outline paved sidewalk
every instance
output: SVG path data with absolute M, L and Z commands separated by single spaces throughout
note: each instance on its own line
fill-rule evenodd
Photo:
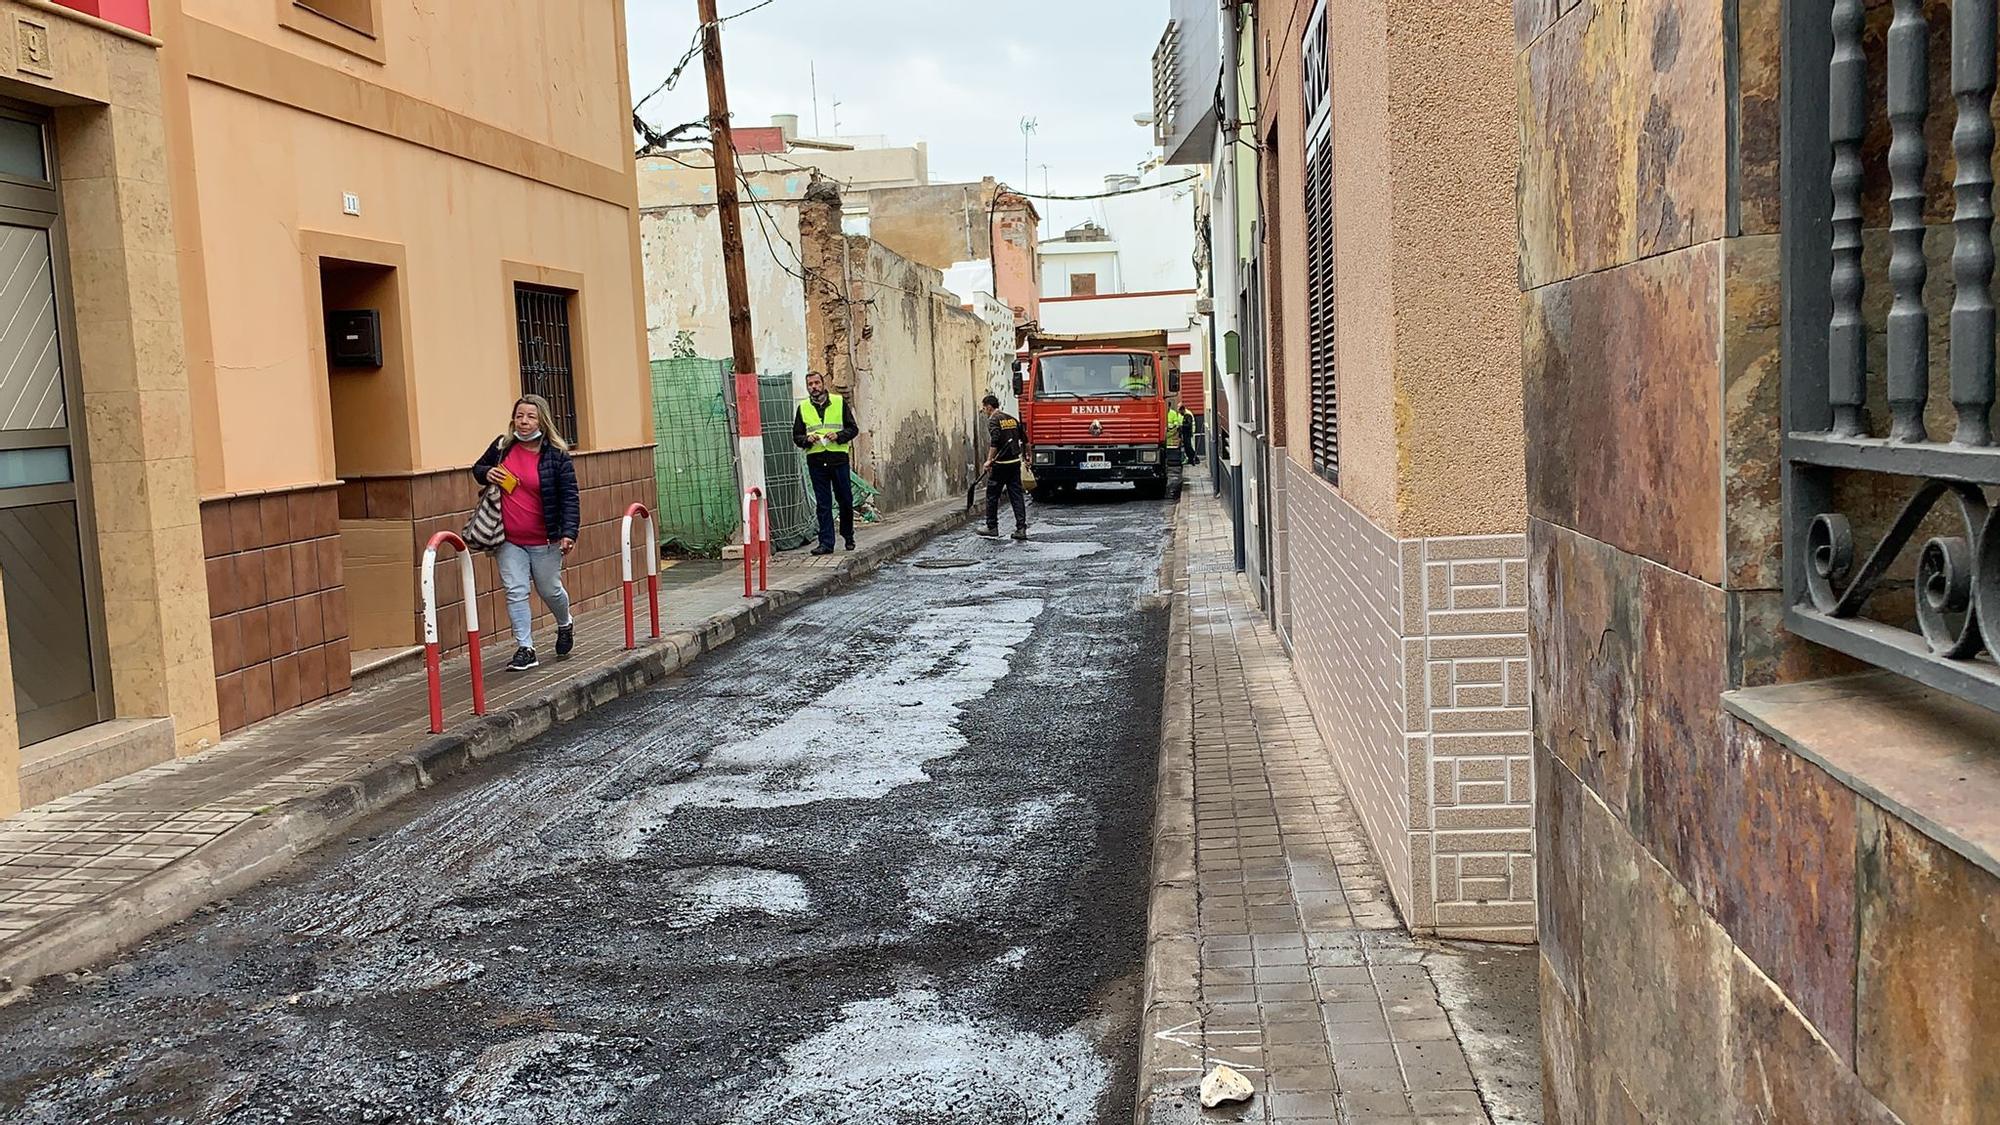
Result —
M 768 596 L 744 599 L 740 562 L 689 582 L 680 574 L 662 582 L 663 640 L 649 643 L 643 588 L 638 609 L 639 654 L 624 652 L 622 608 L 579 615 L 574 656 L 521 674 L 503 670 L 514 645 L 504 626 L 484 644 L 489 720 L 471 722 L 469 665 L 462 654 L 445 664 L 446 736 L 429 735 L 426 677 L 422 668 L 381 677 L 349 693 L 255 724 L 201 754 L 152 767 L 0 820 L 0 972 L 29 976 L 89 960 L 57 947 L 84 931 L 96 937 L 106 926 L 82 926 L 82 918 L 97 915 L 116 932 L 99 943 L 130 940 L 183 916 L 249 863 L 259 865 L 316 844 L 331 827 L 394 800 L 437 774 L 530 738 L 540 729 L 661 677 L 785 605 L 835 588 L 961 519 L 962 502 L 945 501 L 885 518 L 860 530 L 860 551 L 815 558 L 800 550 L 774 556 Z M 243 845 L 244 829 L 312 804 L 307 824 L 257 845 Z M 453 732 L 469 732 L 482 739 L 480 746 L 454 746 Z M 458 754 L 443 765 L 422 754 L 441 750 Z
M 1539 1105 L 1533 1073 L 1497 1075 L 1501 1106 L 1488 1107 L 1433 972 L 1437 958 L 1462 959 L 1469 948 L 1419 940 L 1404 930 L 1370 846 L 1300 691 L 1288 658 L 1232 565 L 1229 523 L 1214 497 L 1192 488 L 1178 510 L 1180 574 L 1176 574 L 1175 643 L 1168 676 L 1169 728 L 1164 756 L 1145 1059 L 1141 1079 L 1141 1122 L 1216 1120 L 1373 1125 L 1505 1125 L 1533 1119 L 1503 1112 L 1513 1105 Z M 1259 1093 L 1248 1106 L 1202 1113 L 1194 1092 L 1202 1072 L 1224 1062 L 1246 1074 Z M 1519 957 L 1519 950 L 1494 951 L 1494 958 Z

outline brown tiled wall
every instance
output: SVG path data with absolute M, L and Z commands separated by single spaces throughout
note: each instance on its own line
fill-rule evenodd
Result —
M 225 733 L 346 689 L 349 681 L 348 627 L 335 492 L 331 486 L 204 501 L 202 523 L 220 726 Z
M 575 463 L 582 495 L 582 525 L 576 549 L 565 563 L 564 581 L 576 613 L 616 603 L 622 582 L 619 555 L 622 516 L 632 502 L 656 506 L 652 446 L 575 454 Z M 432 535 L 441 530 L 461 531 L 476 501 L 478 492 L 467 467 L 414 476 L 352 480 L 340 486 L 338 512 L 339 519 L 411 520 L 411 583 L 417 583 L 422 552 Z M 478 553 L 474 558 L 482 634 L 492 636 L 507 632 L 505 601 L 492 556 Z M 447 652 L 463 649 L 465 632 L 462 594 L 456 578 L 447 572 L 438 578 L 439 637 Z M 553 622 L 536 597 L 536 630 L 546 632 Z M 417 609 L 414 635 L 421 636 L 421 607 Z

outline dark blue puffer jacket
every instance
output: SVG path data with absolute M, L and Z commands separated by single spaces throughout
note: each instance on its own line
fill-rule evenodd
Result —
M 540 490 L 545 523 L 550 532 L 551 542 L 564 538 L 576 540 L 580 532 L 580 492 L 571 455 L 544 440 L 539 457 Z M 486 487 L 486 473 L 501 463 L 504 456 L 501 446 L 504 436 L 495 440 L 470 471 L 481 487 Z

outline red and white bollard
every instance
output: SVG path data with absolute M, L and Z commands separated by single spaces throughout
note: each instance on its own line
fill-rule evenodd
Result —
M 744 597 L 755 597 L 758 591 L 769 592 L 768 577 L 771 549 L 768 507 L 763 489 L 754 486 L 746 491 L 744 505 Z M 753 565 L 757 573 L 757 580 L 753 591 Z
M 438 632 L 435 571 L 438 550 L 441 545 L 449 545 L 457 551 L 462 577 L 474 715 L 486 715 L 482 656 L 478 624 L 476 583 L 472 558 L 461 538 L 453 532 L 441 531 L 432 537 L 424 552 L 421 570 L 421 591 L 423 600 L 425 661 L 427 673 L 431 734 L 443 733 L 444 727 L 440 649 Z
M 658 570 L 660 564 L 655 520 L 645 505 L 634 503 L 628 509 L 622 521 L 622 564 L 625 647 L 628 651 L 636 648 L 634 601 L 634 574 L 632 556 L 632 539 L 635 517 L 643 518 L 646 531 L 646 563 L 651 622 L 651 639 L 659 639 L 661 635 Z

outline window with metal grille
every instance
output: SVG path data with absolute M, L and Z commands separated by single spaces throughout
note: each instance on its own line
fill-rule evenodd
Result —
M 522 284 L 515 286 L 522 393 L 540 395 L 551 404 L 554 431 L 573 444 L 579 440 L 575 405 L 574 368 L 570 323 L 571 292 Z

